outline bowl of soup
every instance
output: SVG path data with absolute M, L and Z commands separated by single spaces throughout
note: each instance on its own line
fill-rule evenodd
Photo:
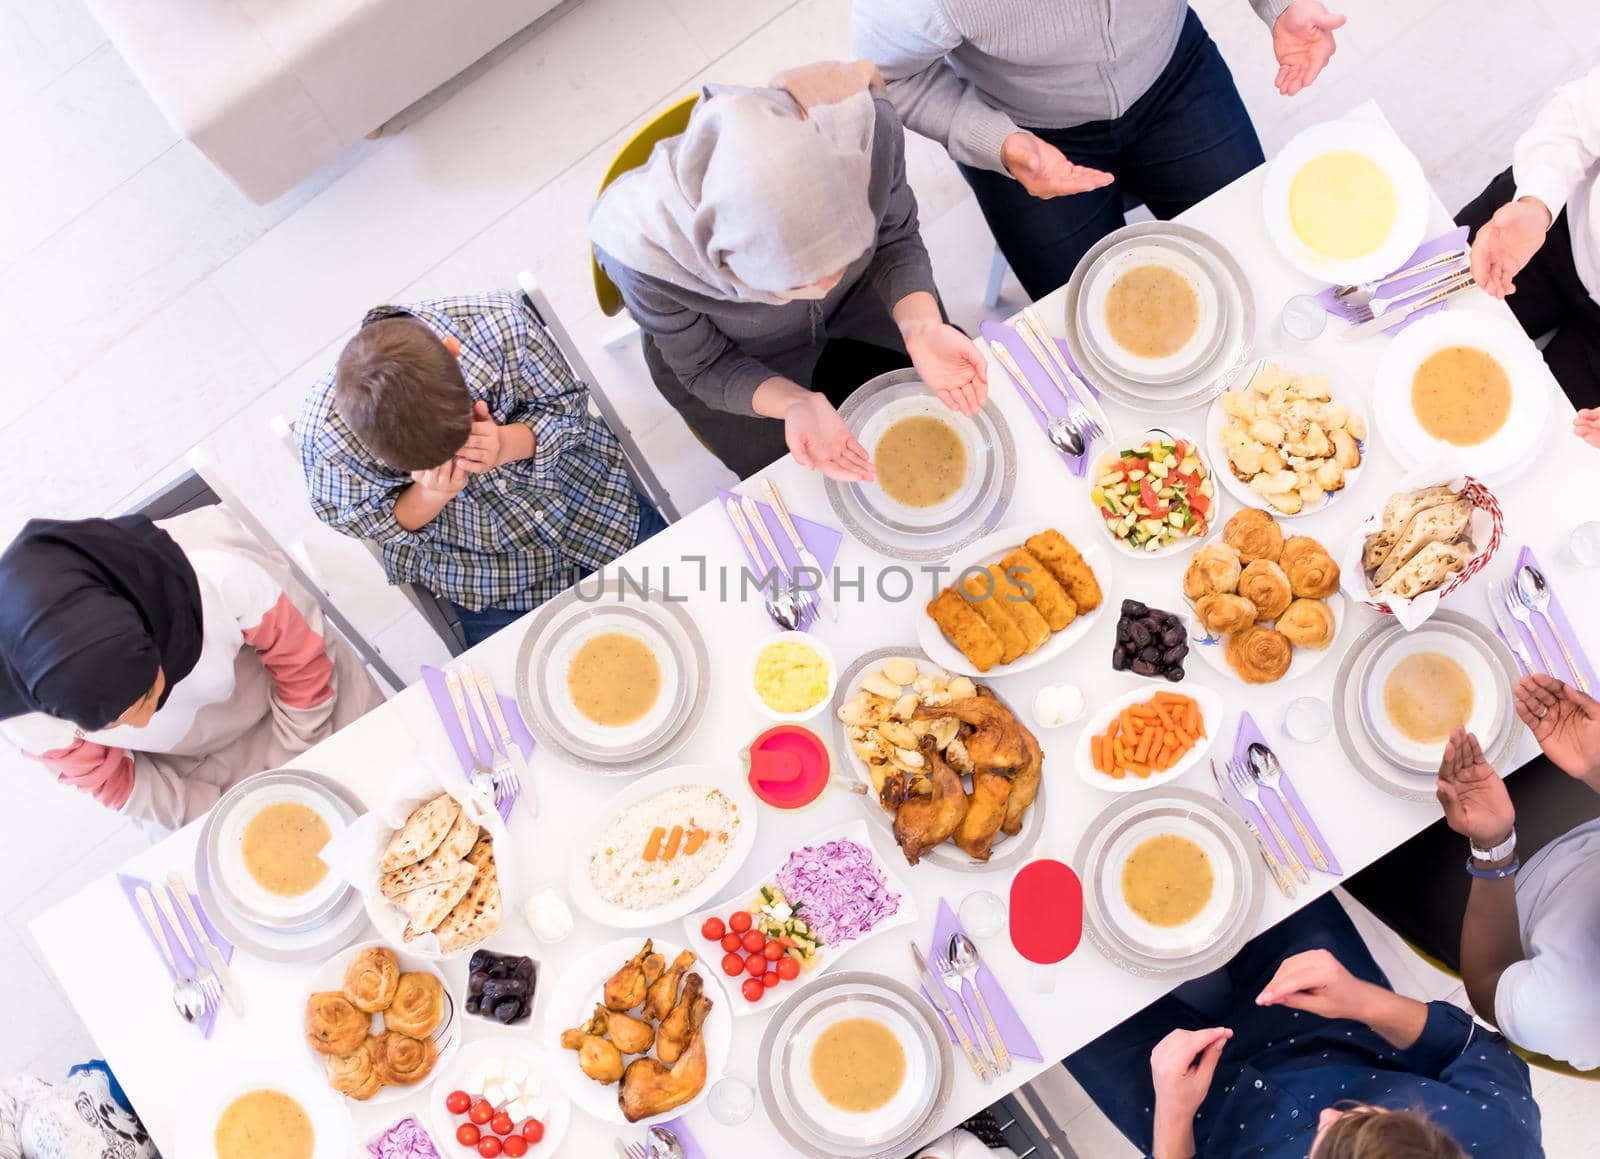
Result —
M 987 457 L 973 420 L 945 406 L 932 392 L 920 392 L 894 400 L 874 411 L 856 434 L 875 466 L 875 480 L 854 485 L 865 510 L 888 527 L 915 533 L 941 529 L 970 505 L 983 475 Z
M 1264 219 L 1269 235 L 1284 257 L 1304 273 L 1330 284 L 1354 283 L 1381 276 L 1398 269 L 1423 241 L 1427 227 L 1430 194 L 1419 162 L 1387 128 L 1352 119 L 1325 122 L 1306 129 L 1291 139 L 1269 165 L 1262 189 Z
M 1225 934 L 1232 917 L 1237 880 L 1235 858 L 1214 828 L 1191 817 L 1160 811 L 1132 823 L 1119 833 L 1100 863 L 1099 897 L 1115 937 L 1139 954 L 1156 958 L 1184 957 L 1199 952 Z
M 539 677 L 547 709 L 563 732 L 597 753 L 620 752 L 650 741 L 674 723 L 683 690 L 677 651 L 655 618 L 623 605 L 597 605 L 569 618 L 551 647 Z
M 1400 634 L 1372 659 L 1363 691 L 1362 715 L 1369 734 L 1380 752 L 1400 767 L 1422 774 L 1435 773 L 1452 730 L 1459 727 L 1485 738 L 1497 735 L 1509 706 L 1507 688 L 1494 657 L 1482 642 L 1426 623 L 1410 633 Z
M 290 933 L 314 927 L 344 900 L 349 886 L 323 859 L 324 849 L 354 820 L 351 808 L 316 780 L 294 770 L 275 770 L 246 779 L 223 796 L 215 808 L 213 882 L 230 908 L 253 923 Z
M 184 1113 L 180 1116 L 176 1154 L 183 1159 L 345 1159 L 353 1145 L 351 1119 L 341 1097 L 324 1088 L 318 1071 L 285 1065 L 281 1059 L 234 1059 L 199 1076 L 186 1097 Z
M 1080 304 L 1081 331 L 1094 353 L 1111 371 L 1153 386 L 1176 383 L 1197 371 L 1215 354 L 1225 329 L 1214 275 L 1203 261 L 1179 240 L 1140 238 L 1108 250 L 1086 272 Z

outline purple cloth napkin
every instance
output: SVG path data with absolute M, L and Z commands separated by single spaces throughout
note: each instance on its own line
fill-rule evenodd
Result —
M 470 777 L 474 767 L 471 751 L 460 727 L 458 718 L 441 669 L 428 665 L 421 665 L 421 675 L 435 706 L 447 737 L 457 756 L 464 775 Z M 519 706 L 514 698 L 499 694 L 498 699 L 512 737 L 526 759 L 531 760 L 535 742 L 524 721 Z M 472 746 L 478 752 L 487 755 L 500 749 L 499 740 L 487 737 L 468 700 L 468 718 L 473 734 Z M 508 819 L 517 798 L 514 794 L 497 808 L 503 819 Z
M 1545 651 L 1559 670 L 1549 674 L 1572 683 L 1573 673 L 1569 673 L 1556 638 L 1558 632 L 1580 668 L 1592 694 L 1600 687 L 1593 661 L 1582 645 L 1581 638 L 1572 628 L 1553 584 L 1550 571 L 1541 564 L 1530 547 L 1523 546 L 1518 556 L 1512 578 L 1525 566 L 1537 567 L 1545 576 L 1551 595 L 1548 613 L 1555 629 L 1540 616 L 1531 615 L 1530 620 Z M 1517 621 L 1512 626 L 1535 664 L 1539 663 L 1539 651 L 1534 646 L 1534 633 Z
M 843 540 L 843 532 L 797 515 L 790 507 L 790 516 L 801 539 L 825 572 L 831 571 Z M 775 512 L 769 505 L 756 500 L 756 505 L 786 568 L 791 572 L 800 565 L 798 556 Z M 752 527 L 752 534 L 761 553 L 760 559 L 751 558 L 740 537 L 736 536 L 752 571 L 758 578 L 768 573 L 772 564 L 766 557 L 765 545 Z M 717 493 L 719 506 L 727 519 L 726 500 L 742 498 L 738 493 L 720 488 Z M 814 625 L 814 617 L 808 617 L 801 625 L 803 631 Z M 835 598 L 824 581 L 824 590 L 831 598 Z
M 162 965 L 176 982 L 178 977 L 168 966 L 161 954 L 156 932 L 150 929 L 135 898 L 135 891 L 140 885 L 150 889 L 157 920 L 161 925 L 176 962 L 189 978 L 194 977 L 198 963 L 184 952 L 184 947 L 169 926 L 156 898 L 153 882 L 127 874 L 117 874 L 117 880 L 140 924 L 151 941 L 152 949 L 160 958 Z M 235 948 L 212 924 L 198 895 L 191 894 L 191 900 L 209 938 L 227 962 L 232 963 Z M 205 952 L 195 931 L 180 906 L 176 906 L 177 916 L 189 944 L 203 959 Z M 204 1038 L 209 1039 L 215 1028 L 218 1010 L 214 1008 L 203 1015 L 196 1023 Z
M 1002 1038 L 1013 1057 L 1030 1061 L 1043 1061 L 1043 1057 L 1036 1043 L 985 961 L 981 961 L 976 977 L 976 985 L 982 992 Z M 937 962 L 945 958 L 951 937 L 958 932 L 965 932 L 947 900 L 941 897 L 930 943 L 926 949 L 929 968 L 937 973 Z M 947 989 L 945 994 L 955 1015 L 964 1024 L 976 1043 L 980 1039 L 987 1040 L 984 1028 L 967 1017 L 964 1008 Z M 969 1003 L 976 1004 L 971 995 L 971 983 L 962 982 L 962 986 Z M 953 1043 L 957 1039 L 946 1023 L 945 1032 Z M 921 990 L 932 1001 L 925 986 Z
M 1042 415 L 1025 393 L 1016 387 L 1041 430 L 1045 429 L 1052 418 L 1067 416 L 1068 406 L 1049 374 L 1034 356 L 1012 326 L 993 321 L 984 321 L 980 328 L 981 335 L 990 342 L 1003 345 L 1047 409 Z M 1089 393 L 1089 398 L 1079 400 L 1092 404 L 1097 399 L 1097 393 L 1082 372 L 1063 340 L 1052 339 Z M 1084 454 L 1076 456 L 1060 455 L 1074 476 L 1084 476 L 1088 469 L 1088 458 L 1092 448 L 1086 448 Z M 1074 389 L 1072 381 L 1067 379 L 1068 389 Z M 1003 374 L 1005 380 L 1010 381 L 1010 374 Z
M 707 1152 L 701 1147 L 684 1119 L 680 1117 L 659 1124 L 669 1130 L 676 1136 L 684 1152 L 685 1159 L 709 1159 Z
M 1453 249 L 1467 249 L 1468 226 L 1459 226 L 1424 244 L 1396 268 L 1404 268 Z M 1435 268 L 1416 275 L 1398 280 L 1379 289 L 1380 297 L 1391 299 L 1440 276 L 1445 272 L 1445 268 Z M 1350 310 L 1334 296 L 1334 287 L 1330 287 L 1315 296 L 1329 314 L 1344 321 L 1353 321 Z M 1449 304 L 1447 300 L 1419 311 L 1386 332 L 1390 334 L 1398 334 L 1419 319 L 1442 310 Z
M 1291 802 L 1305 823 L 1307 829 L 1321 847 L 1327 861 L 1330 875 L 1341 876 L 1343 871 L 1327 840 L 1318 827 L 1312 814 L 1304 805 L 1286 770 L 1280 776 L 1278 787 Z M 1287 840 L 1297 852 L 1309 872 L 1316 870 L 1307 847 L 1298 834 L 1286 809 L 1276 794 L 1262 787 L 1261 798 Z M 1245 760 L 1251 743 L 1269 744 L 1249 712 L 1242 712 L 1240 718 L 1231 760 Z M 1230 787 L 1225 791 L 1233 798 L 1228 802 L 1238 810 L 1251 813 L 1258 828 L 1269 842 L 1273 839 L 1256 810 Z

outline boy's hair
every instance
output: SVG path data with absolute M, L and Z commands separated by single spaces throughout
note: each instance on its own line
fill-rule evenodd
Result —
M 1469 1159 L 1457 1142 L 1423 1115 L 1413 1111 L 1363 1108 L 1348 1112 L 1330 1126 L 1314 1148 L 1310 1159 Z
M 410 317 L 386 317 L 362 327 L 340 353 L 335 376 L 334 407 L 366 449 L 391 468 L 403 471 L 427 470 L 445 464 L 463 446 L 471 430 L 473 402 L 457 359 L 424 323 Z

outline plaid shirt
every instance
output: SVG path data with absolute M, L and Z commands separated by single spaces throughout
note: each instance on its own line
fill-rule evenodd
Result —
M 395 500 L 412 481 L 408 473 L 389 468 L 367 451 L 334 408 L 334 371 L 321 378 L 306 400 L 295 430 L 311 503 L 319 519 L 346 534 L 378 542 L 390 582 L 415 582 L 472 611 L 491 606 L 520 610 L 532 609 L 634 546 L 640 519 L 637 495 L 626 472 L 621 448 L 611 430 L 588 410 L 588 394 L 515 295 L 506 292 L 428 300 L 408 307 L 382 306 L 368 313 L 362 325 L 387 316 L 408 315 L 460 341 L 460 365 L 472 398 L 484 401 L 496 423 L 525 422 L 536 439 L 533 457 L 475 475 L 432 521 L 412 533 L 394 519 Z

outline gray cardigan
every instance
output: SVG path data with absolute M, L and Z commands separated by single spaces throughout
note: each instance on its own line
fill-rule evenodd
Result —
M 830 337 L 850 338 L 896 349 L 904 347 L 890 311 L 902 298 L 916 291 L 936 292 L 930 262 L 920 234 L 916 199 L 906 180 L 903 129 L 888 98 L 875 97 L 876 117 L 868 198 L 878 225 L 876 245 L 848 266 L 839 284 L 822 300 L 797 300 L 778 305 L 720 300 L 686 290 L 628 268 L 598 249 L 596 259 L 618 288 L 630 312 L 646 336 L 647 358 L 654 375 L 671 374 L 689 393 L 713 409 L 753 417 L 752 398 L 759 384 L 778 374 L 809 387 L 812 368 Z
M 955 160 L 974 167 L 1006 172 L 1000 161 L 1001 142 L 1019 128 L 1064 128 L 1120 116 L 1154 83 L 1170 60 L 1187 14 L 1187 0 L 854 0 L 853 15 L 854 54 L 877 62 L 907 128 L 943 143 Z M 1249 0 L 1256 11 L 1270 26 L 1289 5 L 1290 0 Z

